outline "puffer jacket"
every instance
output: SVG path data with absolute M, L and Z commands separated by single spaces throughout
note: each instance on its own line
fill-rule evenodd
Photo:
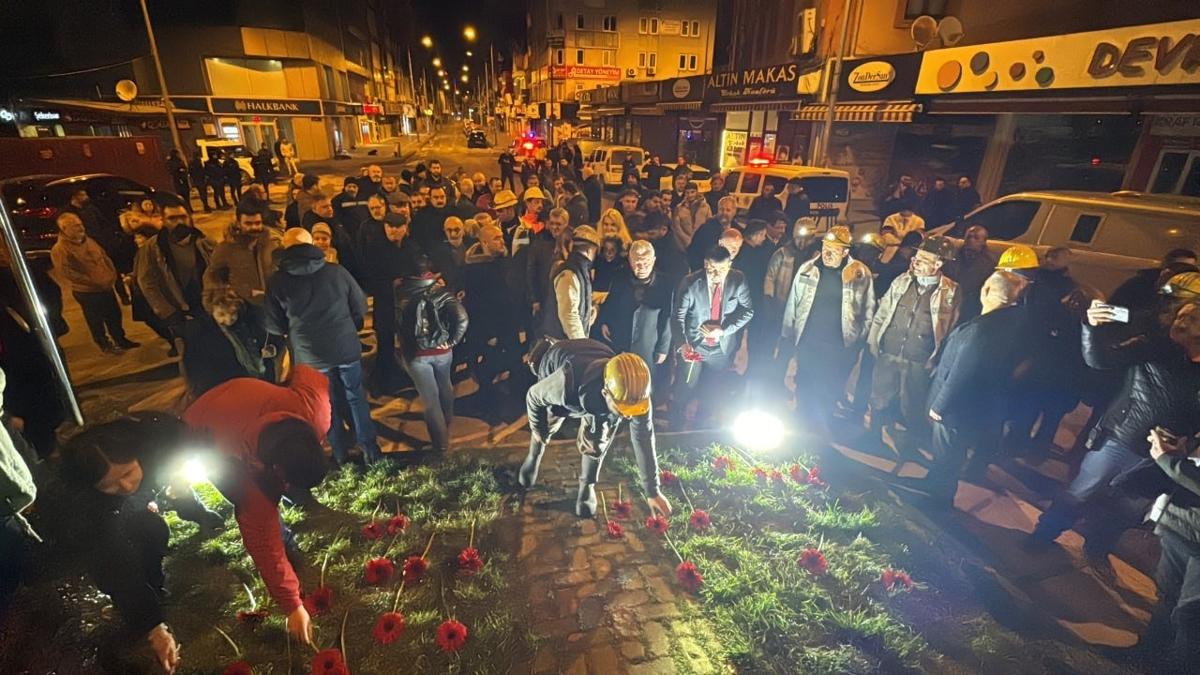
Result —
M 864 339 L 875 311 L 875 299 L 872 273 L 865 264 L 848 257 L 841 271 L 843 287 L 842 320 L 842 332 L 845 347 L 849 347 Z M 782 328 L 782 336 L 796 345 L 802 335 L 815 298 L 817 286 L 823 266 L 818 265 L 820 258 L 819 254 L 798 268 L 785 304 Z
M 340 266 L 326 264 L 324 252 L 310 244 L 299 244 L 286 249 L 280 259 L 280 270 L 272 275 L 268 283 L 265 310 L 267 330 L 273 334 L 288 337 L 297 362 L 310 365 L 319 370 L 355 363 L 361 359 L 361 348 L 357 333 L 363 326 L 367 305 L 366 296 L 347 270 Z
M 278 241 L 267 229 L 255 235 L 241 234 L 234 224 L 229 227 L 223 240 L 216 246 L 204 275 L 204 286 L 206 290 L 222 283 L 229 283 L 240 298 L 257 306 L 262 306 L 265 299 L 267 280 L 275 269 L 274 251 L 278 248 Z M 204 309 L 211 311 L 211 306 Z
M 1094 448 L 1103 440 L 1112 440 L 1140 455 L 1147 455 L 1149 450 L 1147 438 L 1153 428 L 1160 426 L 1178 435 L 1190 436 L 1200 430 L 1200 402 L 1196 399 L 1200 387 L 1200 364 L 1189 361 L 1179 345 L 1165 337 L 1147 334 L 1120 340 L 1120 326 L 1095 327 L 1084 325 L 1082 333 L 1083 357 L 1088 366 L 1096 370 L 1125 369 L 1125 378 L 1121 389 L 1108 408 L 1089 441 Z
M 930 299 L 933 318 L 933 327 L 935 352 L 957 321 L 962 299 L 956 282 L 943 275 L 939 275 L 939 279 Z M 867 343 L 873 354 L 877 356 L 882 336 L 890 324 L 899 300 L 909 289 L 915 281 L 913 274 L 906 274 L 897 278 L 880 300 L 869 329 Z
M 1155 533 L 1161 535 L 1164 529 L 1194 544 L 1200 544 L 1200 467 L 1189 457 L 1165 454 L 1155 461 L 1163 471 L 1177 486 L 1173 491 L 1160 497 L 1154 513 L 1157 513 Z
M 395 288 L 395 310 L 397 334 L 400 338 L 402 355 L 405 360 L 411 360 L 418 352 L 436 350 L 437 345 L 427 344 L 429 337 L 421 332 L 418 319 L 414 311 L 405 311 L 424 295 L 432 302 L 438 315 L 449 330 L 448 345 L 452 348 L 462 342 L 468 328 L 468 315 L 462 304 L 455 295 L 436 285 L 436 277 L 422 278 L 407 277 Z

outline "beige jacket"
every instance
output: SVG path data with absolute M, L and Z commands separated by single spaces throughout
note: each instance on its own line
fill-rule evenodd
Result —
M 673 219 L 673 228 L 672 233 L 682 250 L 686 250 L 690 244 L 696 230 L 707 221 L 712 218 L 712 211 L 705 198 L 701 195 L 693 202 L 683 201 L 674 212 Z
M 930 300 L 932 309 L 935 353 L 946 336 L 957 322 L 962 298 L 958 288 L 958 284 L 941 273 Z M 870 326 L 867 342 L 873 355 L 878 356 L 879 345 L 883 334 L 890 324 L 899 300 L 916 281 L 910 272 L 897 277 L 880 301 Z
M 842 315 L 842 330 L 845 347 L 849 347 L 857 343 L 865 337 L 875 309 L 875 296 L 873 290 L 873 276 L 868 266 L 848 256 L 842 271 L 843 296 Z M 817 264 L 820 259 L 819 255 L 801 265 L 797 270 L 784 309 L 782 336 L 796 345 L 802 335 L 814 300 L 817 286 L 823 267 Z
M 72 292 L 93 293 L 112 291 L 117 275 L 113 262 L 96 241 L 89 237 L 77 244 L 69 241 L 60 235 L 57 242 L 51 249 L 51 258 L 56 274 L 67 283 Z

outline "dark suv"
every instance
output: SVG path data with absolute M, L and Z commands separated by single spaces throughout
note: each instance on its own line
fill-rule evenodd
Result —
M 488 148 L 490 144 L 484 131 L 480 130 L 472 130 L 467 137 L 467 148 Z
M 123 177 L 107 174 L 85 174 L 72 176 L 52 175 L 36 175 L 11 178 L 0 181 L 0 191 L 27 256 L 46 256 L 57 239 L 56 217 L 68 207 L 72 194 L 79 189 L 86 190 L 92 202 L 104 216 L 106 226 L 114 228 L 119 232 L 119 214 L 133 202 L 149 197 L 160 203 L 166 193 L 157 193 L 155 189 Z

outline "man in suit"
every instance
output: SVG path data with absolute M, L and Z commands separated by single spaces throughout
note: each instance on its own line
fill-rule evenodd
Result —
M 741 331 L 754 315 L 749 288 L 742 273 L 732 269 L 733 258 L 728 249 L 714 245 L 705 255 L 703 269 L 684 277 L 676 293 L 671 326 L 674 342 L 680 345 L 675 397 L 671 407 L 670 418 L 672 431 L 681 429 L 686 419 L 686 409 L 693 399 L 701 398 L 695 420 L 700 421 L 713 412 L 716 395 L 720 394 L 727 398 L 734 357 L 740 343 Z

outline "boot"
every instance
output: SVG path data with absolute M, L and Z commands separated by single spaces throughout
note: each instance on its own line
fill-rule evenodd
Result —
M 529 452 L 518 472 L 518 482 L 524 488 L 528 488 L 532 487 L 536 484 L 541 460 L 544 454 L 546 446 L 535 439 L 531 439 Z
M 596 511 L 597 501 L 594 486 L 597 481 L 603 457 L 586 454 L 581 454 L 581 463 L 580 482 L 577 496 L 576 515 L 582 518 L 593 518 Z

